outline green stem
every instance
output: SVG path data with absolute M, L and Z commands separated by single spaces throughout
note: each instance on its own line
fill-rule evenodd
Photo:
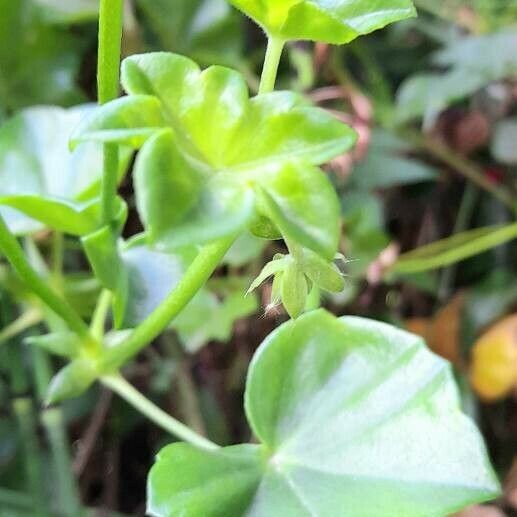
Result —
M 205 246 L 196 257 L 176 287 L 158 308 L 148 316 L 146 320 L 138 326 L 128 338 L 115 347 L 106 350 L 101 364 L 104 371 L 109 372 L 117 369 L 162 333 L 170 323 L 182 310 L 208 280 L 236 238 L 232 236 L 216 241 Z
M 269 35 L 265 59 L 260 83 L 259 90 L 259 94 L 263 94 L 271 92 L 274 90 L 279 65 L 282 53 L 285 43 L 283 39 Z
M 0 216 L 0 249 L 4 254 L 17 274 L 30 290 L 36 294 L 43 302 L 67 323 L 71 330 L 84 337 L 88 336 L 89 332 L 86 324 L 74 310 L 49 287 L 47 282 L 42 279 L 30 265 L 21 247 L 14 236 L 10 232 L 2 218 Z
M 119 94 L 119 74 L 121 50 L 123 11 L 123 0 L 100 0 L 99 23 L 98 66 L 97 70 L 98 96 L 99 103 L 103 104 L 117 98 Z M 115 217 L 115 203 L 117 186 L 118 166 L 118 147 L 113 144 L 105 144 L 104 149 L 104 160 L 101 190 L 101 216 L 104 224 L 110 224 Z
M 91 322 L 90 326 L 90 330 L 93 337 L 100 340 L 103 338 L 105 330 L 105 326 L 108 313 L 111 306 L 112 297 L 112 293 L 108 290 L 104 289 L 99 297 Z
M 59 507 L 63 515 L 72 516 L 80 516 L 82 512 L 76 485 L 72 472 L 72 465 L 70 452 L 64 424 L 62 412 L 60 408 L 51 408 L 44 411 L 41 416 L 41 420 L 46 432 L 50 445 L 55 472 L 59 496 Z
M 152 421 L 165 430 L 180 439 L 200 448 L 212 450 L 217 449 L 217 445 L 209 440 L 193 431 L 182 423 L 169 415 L 145 397 L 123 378 L 119 375 L 114 375 L 101 378 L 104 384 L 134 407 L 141 413 L 146 416 Z

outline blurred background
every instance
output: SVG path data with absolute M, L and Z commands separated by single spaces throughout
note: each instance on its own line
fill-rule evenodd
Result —
M 471 244 L 462 233 L 479 228 L 514 224 L 517 204 L 517 0 L 416 0 L 420 16 L 341 47 L 303 43 L 289 45 L 282 59 L 278 88 L 300 91 L 356 129 L 360 137 L 355 152 L 340 157 L 326 167 L 340 194 L 344 222 L 341 249 L 347 259 L 345 292 L 321 301 L 336 314 L 355 314 L 387 321 L 424 336 L 432 350 L 453 362 L 465 410 L 479 424 L 505 489 L 501 499 L 487 506 L 470 508 L 462 517 L 517 516 L 517 247 L 515 241 L 479 247 L 483 252 L 456 263 Z M 5 264 L 0 263 L 0 517 L 35 515 L 29 505 L 34 493 L 45 494 L 40 515 L 69 515 L 49 497 L 64 484 L 96 515 L 143 515 L 145 510 L 145 481 L 156 451 L 170 439 L 123 402 L 98 387 L 59 408 L 59 414 L 41 407 L 37 376 L 43 367 L 55 372 L 59 364 L 33 354 L 23 338 L 37 331 L 42 319 Z M 268 284 L 255 297 L 242 295 L 263 264 L 282 248 L 281 243 L 265 244 L 250 237 L 238 241 L 220 271 L 161 339 L 145 351 L 125 372 L 133 384 L 166 409 L 222 445 L 251 439 L 241 407 L 245 375 L 251 356 L 264 337 L 286 318 L 281 308 L 265 308 L 270 296 Z M 0 124 L 34 106 L 70 107 L 96 100 L 96 0 L 0 0 Z M 253 93 L 257 88 L 265 42 L 263 34 L 223 0 L 125 0 L 123 55 L 159 49 L 188 55 L 204 66 L 215 63 L 239 69 L 245 76 Z M 99 289 L 73 239 L 66 240 L 67 259 L 76 272 L 67 284 L 67 297 L 88 317 Z M 399 260 L 400 255 L 452 235 L 456 238 Z M 133 209 L 125 232 L 131 236 L 142 228 Z M 132 191 L 130 175 L 121 188 L 131 207 Z M 0 169 L 0 192 L 9 191 L 9 177 Z M 49 234 L 43 231 L 35 235 L 36 242 L 44 251 Z M 63 464 L 70 460 L 76 480 L 63 476 Z M 0 138 L 0 156 L 6 143 Z

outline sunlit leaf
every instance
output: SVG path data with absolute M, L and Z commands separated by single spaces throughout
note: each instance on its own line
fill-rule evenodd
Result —
M 166 250 L 189 244 L 200 243 L 241 231 L 247 226 L 253 226 L 257 216 L 267 217 L 288 237 L 329 258 L 335 255 L 339 235 L 338 204 L 334 190 L 325 175 L 315 167 L 349 149 L 355 142 L 355 132 L 323 110 L 312 106 L 300 96 L 289 92 L 278 92 L 250 99 L 244 79 L 235 71 L 215 66 L 201 72 L 198 66 L 187 58 L 167 53 L 156 53 L 130 57 L 123 62 L 122 81 L 131 98 L 102 106 L 79 130 L 75 140 L 94 139 L 128 144 L 135 137 L 137 146 L 147 138 L 138 156 L 135 168 L 137 205 L 151 243 Z M 155 96 L 161 103 L 162 116 L 138 117 L 134 102 L 149 102 L 149 96 Z M 165 119 L 169 128 L 159 127 Z
M 394 22 L 414 16 L 416 13 L 411 0 L 377 0 L 373 3 L 360 0 L 339 0 L 330 2 L 326 0 L 230 0 L 231 3 L 253 19 L 271 35 L 288 40 L 311 40 L 337 44 L 347 43 L 360 36 L 374 31 Z

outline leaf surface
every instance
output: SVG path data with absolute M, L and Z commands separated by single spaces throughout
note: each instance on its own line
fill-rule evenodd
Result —
M 247 449 L 227 448 L 213 452 L 205 452 L 184 444 L 169 445 L 151 471 L 148 484 L 149 510 L 152 515 L 164 517 L 203 515 L 262 517 L 273 515 L 319 517 L 443 517 L 471 503 L 490 499 L 498 493 L 498 483 L 488 461 L 480 435 L 472 422 L 461 413 L 458 393 L 449 364 L 430 352 L 419 337 L 381 323 L 354 317 L 336 318 L 320 309 L 287 323 L 272 333 L 259 348 L 250 366 L 245 397 L 246 415 L 261 445 Z M 221 483 L 228 491 L 220 494 Z M 230 501 L 223 496 L 232 493 Z
M 285 235 L 329 258 L 335 255 L 339 233 L 337 197 L 327 177 L 316 167 L 349 149 L 355 143 L 356 133 L 324 110 L 311 106 L 302 96 L 289 92 L 277 92 L 250 99 L 245 82 L 240 73 L 216 65 L 201 72 L 197 64 L 184 57 L 164 52 L 129 57 L 122 64 L 122 83 L 130 97 L 102 106 L 78 131 L 75 141 L 93 139 L 142 146 L 135 168 L 137 205 L 151 243 L 163 249 L 171 249 L 188 244 L 202 243 L 241 231 L 260 216 L 269 218 Z M 151 116 L 140 115 L 139 103 L 150 105 Z M 157 113 L 158 101 L 162 114 Z
M 96 201 L 102 169 L 102 145 L 90 142 L 82 144 L 71 152 L 68 147 L 68 140 L 72 132 L 85 115 L 92 112 L 93 105 L 85 105 L 65 110 L 57 107 L 38 107 L 25 110 L 8 121 L 0 129 L 0 204 L 4 206 L 0 210 L 11 230 L 18 234 L 32 233 L 47 226 L 76 235 L 84 235 L 94 230 L 98 223 L 99 207 Z M 120 174 L 125 170 L 129 156 L 127 149 L 121 159 Z
M 361 0 L 287 0 L 283 1 L 273 0 L 230 0 L 232 4 L 256 21 L 260 25 L 270 34 L 288 40 L 311 40 L 337 44 L 345 44 L 360 36 L 384 27 L 389 24 L 416 15 L 412 0 L 376 0 L 368 2 Z

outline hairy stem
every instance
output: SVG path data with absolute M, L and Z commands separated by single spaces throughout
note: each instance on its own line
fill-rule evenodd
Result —
M 43 302 L 66 322 L 71 330 L 83 337 L 89 336 L 88 327 L 76 312 L 61 298 L 49 287 L 48 283 L 41 278 L 32 267 L 28 261 L 21 247 L 14 236 L 10 232 L 2 218 L 0 216 L 0 249 L 12 266 L 15 272 L 31 291 L 35 293 Z
M 192 299 L 210 277 L 236 238 L 232 236 L 216 241 L 205 246 L 194 260 L 176 287 L 158 308 L 148 316 L 146 320 L 138 326 L 128 338 L 118 345 L 112 348 L 106 349 L 101 365 L 104 371 L 111 371 L 116 370 L 162 333 L 172 321 Z
M 284 40 L 273 36 L 269 36 L 265 59 L 260 83 L 259 90 L 259 94 L 264 94 L 274 91 L 276 80 L 280 60 L 285 43 Z
M 119 72 L 121 51 L 123 6 L 123 0 L 100 0 L 99 23 L 98 66 L 97 70 L 98 96 L 99 103 L 103 104 L 117 98 L 119 93 Z M 104 144 L 104 160 L 101 190 L 101 216 L 104 224 L 110 224 L 115 217 L 115 202 L 117 186 L 118 166 L 119 159 L 117 146 L 113 144 Z
M 145 397 L 139 392 L 120 375 L 114 375 L 101 378 L 103 383 L 152 421 L 165 430 L 180 439 L 200 448 L 213 450 L 219 447 L 217 445 L 206 438 L 198 434 L 165 412 Z

